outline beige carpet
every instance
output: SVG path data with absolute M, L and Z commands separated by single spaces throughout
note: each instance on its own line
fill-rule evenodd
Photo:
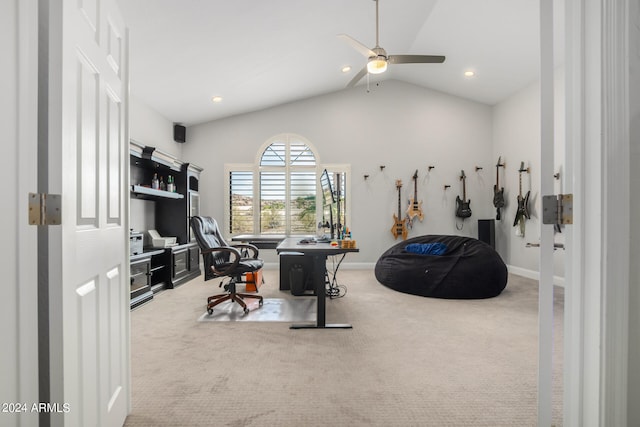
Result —
M 327 323 L 352 323 L 353 330 L 290 330 L 285 322 L 197 322 L 204 309 L 206 296 L 219 292 L 218 281 L 204 282 L 200 278 L 159 294 L 151 302 L 131 312 L 132 364 L 132 411 L 125 426 L 399 426 L 536 426 L 537 340 L 537 282 L 511 275 L 506 290 L 497 298 L 482 300 L 440 300 L 398 293 L 377 283 L 372 271 L 343 270 L 339 274 L 340 283 L 348 287 L 347 295 L 342 299 L 327 300 Z M 555 289 L 554 425 L 560 426 L 562 417 L 562 289 Z M 278 290 L 278 271 L 266 271 L 260 294 L 270 298 L 296 298 Z

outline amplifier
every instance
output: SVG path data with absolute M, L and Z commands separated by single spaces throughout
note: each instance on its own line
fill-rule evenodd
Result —
M 488 244 L 495 249 L 495 219 L 478 219 L 478 240 L 482 241 Z

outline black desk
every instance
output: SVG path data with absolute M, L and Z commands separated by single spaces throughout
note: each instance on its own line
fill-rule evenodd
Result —
M 231 241 L 237 241 L 249 243 L 255 246 L 260 249 L 272 249 L 276 248 L 279 243 L 287 237 L 283 235 L 257 234 L 246 234 L 242 235 L 239 235 L 232 237 Z
M 332 246 L 328 243 L 300 244 L 301 237 L 290 237 L 283 240 L 276 248 L 277 253 L 284 252 L 299 252 L 307 256 L 313 257 L 313 278 L 316 289 L 317 301 L 317 319 L 316 324 L 293 324 L 290 329 L 325 328 L 352 328 L 351 324 L 326 324 L 326 299 L 325 290 L 326 260 L 328 255 L 337 255 L 349 252 L 359 252 L 358 248 L 344 248 Z

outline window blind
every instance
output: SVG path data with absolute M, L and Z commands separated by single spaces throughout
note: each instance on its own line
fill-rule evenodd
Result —
M 230 182 L 229 227 L 231 234 L 254 234 L 253 217 L 254 212 L 253 203 L 254 198 L 253 185 L 253 172 L 249 171 L 231 171 L 229 176 Z
M 276 172 L 266 171 L 260 173 L 260 233 L 269 234 L 286 234 L 286 189 L 285 172 Z

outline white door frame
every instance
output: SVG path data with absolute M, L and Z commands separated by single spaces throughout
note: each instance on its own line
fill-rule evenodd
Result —
M 36 162 L 37 150 L 37 129 L 36 122 L 38 103 L 38 50 L 37 0 L 4 2 L 0 5 L 1 37 L 2 52 L 10 59 L 0 71 L 3 97 L 0 103 L 0 110 L 6 126 L 5 164 L 2 171 L 3 190 L 7 206 L 0 213 L 3 235 L 10 253 L 6 254 L 5 284 L 0 306 L 4 348 L 0 353 L 0 401 L 4 403 L 25 402 L 26 412 L 1 413 L 0 417 L 7 425 L 38 426 L 38 414 L 30 411 L 32 402 L 38 402 L 39 397 L 38 368 L 38 326 L 37 291 L 38 275 L 35 267 L 38 227 L 28 225 L 27 210 L 29 193 L 38 191 Z
M 630 174 L 629 169 L 630 154 L 628 101 L 627 22 L 628 0 L 566 0 L 566 67 L 567 175 L 572 178 L 566 182 L 565 193 L 574 193 L 574 225 L 567 228 L 567 262 L 565 290 L 564 426 L 627 426 L 627 392 L 629 315 L 628 311 L 629 275 Z
M 550 426 L 552 422 L 553 337 L 554 285 L 554 225 L 546 224 L 540 219 L 539 223 L 540 231 L 538 320 L 538 426 Z M 540 194 L 545 196 L 554 194 L 554 114 L 554 76 L 555 72 L 554 55 L 554 23 L 553 0 L 540 0 L 540 128 Z

